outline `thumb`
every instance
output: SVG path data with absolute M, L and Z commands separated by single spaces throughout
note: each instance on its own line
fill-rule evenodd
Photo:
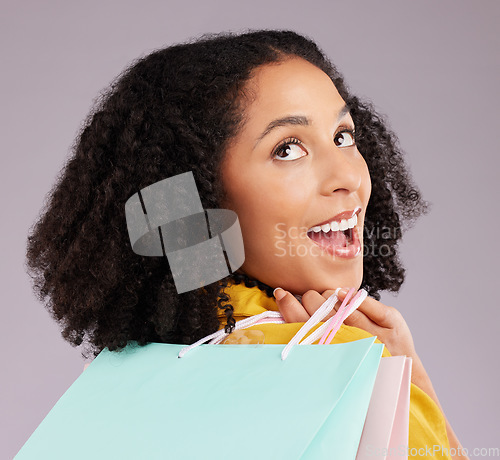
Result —
M 284 319 L 287 323 L 298 322 L 305 322 L 309 319 L 309 315 L 301 303 L 289 292 L 283 289 L 278 287 L 273 292 L 279 310 Z

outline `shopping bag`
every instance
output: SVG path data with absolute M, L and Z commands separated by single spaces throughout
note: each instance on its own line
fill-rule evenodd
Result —
M 120 353 L 104 349 L 54 406 L 17 455 L 15 459 L 104 458 L 176 458 L 345 459 L 361 458 L 368 441 L 377 446 L 394 445 L 408 439 L 410 359 L 396 359 L 380 365 L 383 345 L 374 343 L 376 337 L 325 347 L 310 345 L 321 337 L 320 343 L 329 344 L 342 323 L 363 301 L 367 294 L 363 289 L 350 300 L 354 290 L 349 291 L 337 313 L 306 337 L 313 327 L 331 312 L 337 300 L 337 290 L 310 318 L 287 345 L 219 345 L 228 334 L 219 331 L 189 346 L 153 343 L 140 347 L 132 342 Z M 284 323 L 279 312 L 268 311 L 236 323 L 236 330 L 263 322 Z M 199 345 L 209 340 L 211 345 Z
M 411 367 L 412 362 L 411 358 L 403 356 L 394 356 L 381 359 L 360 442 L 356 459 L 363 460 L 372 458 L 389 459 L 407 459 L 409 430 L 409 407 L 410 401 Z
M 355 459 L 383 347 L 372 337 L 353 342 L 326 346 L 309 345 L 295 347 L 286 360 L 280 360 L 284 345 L 203 345 L 178 358 L 184 345 L 152 343 L 138 348 L 132 341 L 122 352 L 102 351 L 62 396 L 18 453 L 15 459 L 196 459 L 227 458 L 250 459 Z

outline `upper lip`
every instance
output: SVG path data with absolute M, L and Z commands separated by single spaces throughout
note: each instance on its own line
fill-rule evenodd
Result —
M 350 210 L 341 212 L 334 216 L 320 223 L 316 224 L 309 228 L 311 228 L 324 225 L 333 221 L 337 221 L 339 222 L 344 219 L 349 219 L 355 215 L 355 214 L 359 214 L 361 211 L 361 207 L 357 206 L 354 210 Z

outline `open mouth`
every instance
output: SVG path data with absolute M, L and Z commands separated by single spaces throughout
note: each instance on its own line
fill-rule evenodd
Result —
M 319 231 L 320 232 L 315 232 L 311 230 L 307 232 L 308 237 L 318 244 L 323 245 L 341 247 L 347 247 L 348 245 L 353 243 L 353 238 L 354 228 L 350 228 L 348 229 L 335 231 L 331 230 L 327 232 Z
M 361 245 L 358 232 L 357 221 L 357 213 L 350 218 L 339 221 L 335 221 L 319 226 L 314 226 L 307 232 L 307 236 L 315 243 L 331 255 L 337 256 L 343 258 L 350 258 L 355 257 L 360 253 Z

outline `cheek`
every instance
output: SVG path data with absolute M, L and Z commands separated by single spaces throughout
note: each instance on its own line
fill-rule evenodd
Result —
M 371 178 L 367 170 L 366 183 L 366 202 L 368 202 L 371 195 L 372 184 L 371 183 Z
M 362 157 L 362 168 L 361 166 L 362 171 L 361 180 L 361 197 L 365 203 L 365 207 L 368 202 L 371 195 L 371 189 L 372 187 L 370 173 L 367 165 L 364 159 Z
M 283 240 L 283 227 L 287 226 L 288 221 L 286 217 L 292 211 L 284 204 L 288 201 L 277 194 L 276 188 L 262 183 L 247 181 L 231 191 L 231 209 L 237 213 L 244 242 L 245 250 L 246 270 L 255 263 L 265 260 L 269 263 L 269 257 L 276 252 L 275 248 L 276 242 Z
M 225 192 L 225 199 L 221 206 L 227 209 L 230 209 L 237 213 L 243 233 L 249 234 L 254 231 L 266 213 L 265 187 L 257 181 L 252 179 L 255 175 L 247 168 L 238 168 L 230 162 L 227 162 L 223 170 L 222 181 Z
M 241 221 L 246 221 L 247 224 L 254 227 L 257 222 L 251 222 L 252 219 L 265 220 L 270 216 L 275 216 L 280 207 L 283 203 L 280 197 L 283 192 L 279 190 L 279 184 L 274 183 L 274 178 L 271 171 L 256 162 L 244 161 L 240 154 L 227 160 L 222 169 L 222 182 L 225 192 L 226 200 L 223 204 L 226 208 L 231 209 L 237 213 Z

